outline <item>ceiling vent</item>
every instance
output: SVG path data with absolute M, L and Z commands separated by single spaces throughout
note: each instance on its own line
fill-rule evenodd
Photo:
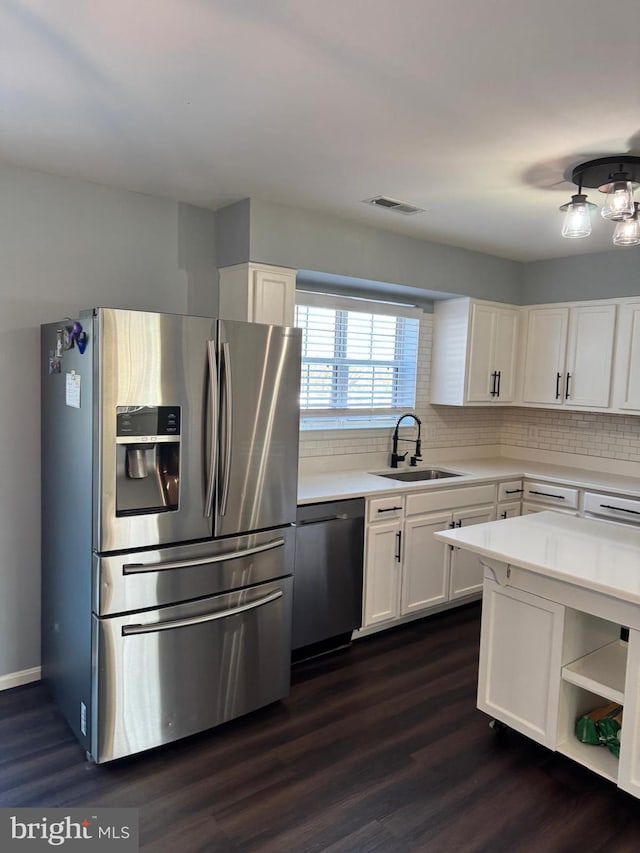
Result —
M 406 215 L 412 215 L 418 213 L 425 212 L 425 210 L 410 204 L 398 200 L 383 196 L 377 196 L 366 200 L 364 202 L 375 206 L 385 208 L 392 211 Z

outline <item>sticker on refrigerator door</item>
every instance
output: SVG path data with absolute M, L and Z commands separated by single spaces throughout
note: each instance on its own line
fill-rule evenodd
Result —
M 81 376 L 74 371 L 66 374 L 66 405 L 75 408 L 80 408 L 80 400 Z

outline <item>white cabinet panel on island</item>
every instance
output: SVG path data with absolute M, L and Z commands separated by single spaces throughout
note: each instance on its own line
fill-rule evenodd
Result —
M 517 589 L 502 586 L 488 579 L 484 591 L 478 683 L 478 708 L 528 737 L 551 748 L 555 747 L 558 713 L 559 683 L 564 607 Z

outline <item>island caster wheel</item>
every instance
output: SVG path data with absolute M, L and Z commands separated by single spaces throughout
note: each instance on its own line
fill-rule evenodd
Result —
M 502 722 L 496 719 L 492 719 L 489 724 L 489 725 L 497 734 L 504 733 L 508 731 L 508 727 Z

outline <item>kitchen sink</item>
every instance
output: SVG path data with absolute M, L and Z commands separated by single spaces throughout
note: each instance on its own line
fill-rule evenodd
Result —
M 401 481 L 420 481 L 456 477 L 463 475 L 439 469 L 418 469 L 410 471 L 401 471 L 392 473 L 378 474 L 376 475 L 389 479 Z

